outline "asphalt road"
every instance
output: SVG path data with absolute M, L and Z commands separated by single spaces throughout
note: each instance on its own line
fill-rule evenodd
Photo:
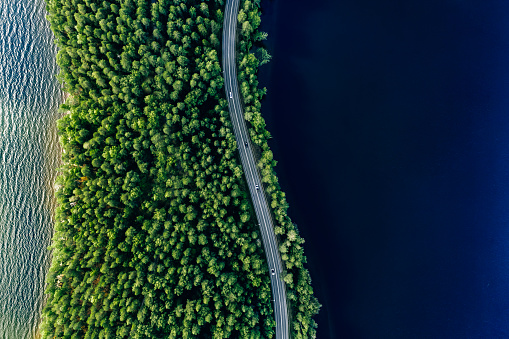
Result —
M 227 0 L 224 17 L 223 40 L 223 67 L 226 93 L 232 122 L 242 164 L 260 228 L 268 264 L 268 272 L 270 276 L 274 303 L 274 309 L 276 324 L 276 339 L 289 339 L 288 315 L 285 285 L 282 274 L 282 265 L 269 208 L 264 194 L 260 176 L 256 167 L 256 163 L 254 158 L 241 104 L 237 75 L 235 53 L 236 34 L 239 0 Z

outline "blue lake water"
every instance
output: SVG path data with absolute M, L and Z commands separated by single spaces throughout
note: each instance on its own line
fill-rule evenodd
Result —
M 326 0 L 318 2 L 299 0 L 265 0 L 262 28 L 270 33 L 267 46 L 274 59 L 262 68 L 261 81 L 269 89 L 262 110 L 274 139 L 271 143 L 280 181 L 288 196 L 290 213 L 306 240 L 305 248 L 315 289 L 323 308 L 318 318 L 318 338 L 509 338 L 509 24 L 509 3 L 505 1 L 437 1 Z
M 45 5 L 43 0 L 12 0 L 0 2 L 0 338 L 13 339 L 34 338 L 36 332 L 44 299 L 44 281 L 50 258 L 48 248 L 52 234 L 53 185 L 59 161 L 58 139 L 56 133 L 56 120 L 58 116 L 58 105 L 64 99 L 54 75 L 58 72 L 55 62 L 56 51 L 45 15 Z

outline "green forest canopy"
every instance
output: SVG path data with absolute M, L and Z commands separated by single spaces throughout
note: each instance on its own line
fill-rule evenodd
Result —
M 48 17 L 59 48 L 57 60 L 61 70 L 59 77 L 70 96 L 61 109 L 66 114 L 57 122 L 63 151 L 63 164 L 58 181 L 56 217 L 52 264 L 47 277 L 48 302 L 43 312 L 42 334 L 44 338 L 273 338 L 275 322 L 271 304 L 270 280 L 257 224 L 239 160 L 224 93 L 220 60 L 224 1 L 132 0 L 47 0 Z M 302 248 L 303 241 L 286 213 L 288 206 L 273 170 L 275 163 L 267 144 L 270 135 L 260 114 L 260 99 L 266 90 L 259 89 L 256 74 L 259 65 L 271 58 L 264 50 L 258 50 L 259 61 L 252 50 L 267 35 L 257 30 L 260 23 L 259 3 L 244 0 L 239 13 L 239 80 L 252 140 L 259 154 L 259 167 L 277 226 L 275 230 L 279 240 L 292 316 L 291 330 L 295 338 L 314 338 L 316 325 L 312 317 L 320 307 L 313 294 Z

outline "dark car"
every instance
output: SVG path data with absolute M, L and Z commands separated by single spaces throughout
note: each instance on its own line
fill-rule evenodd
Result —
M 255 185 L 256 190 L 259 190 L 259 185 Z
M 247 149 L 248 145 L 248 142 L 245 142 L 245 146 Z

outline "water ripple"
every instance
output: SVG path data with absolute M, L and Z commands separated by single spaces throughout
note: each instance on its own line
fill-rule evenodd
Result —
M 56 130 L 57 108 L 64 97 L 54 76 L 58 71 L 55 60 L 56 49 L 52 43 L 53 38 L 46 19 L 45 4 L 43 0 L 15 0 L 0 2 L 0 272 L 0 338 L 34 338 L 44 298 L 44 279 L 49 263 L 49 246 L 52 233 L 52 214 L 54 205 L 52 188 L 59 160 L 59 150 Z

